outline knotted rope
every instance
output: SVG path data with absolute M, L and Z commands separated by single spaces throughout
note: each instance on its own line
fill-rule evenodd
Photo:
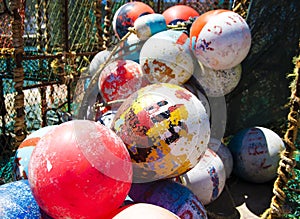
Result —
M 25 130 L 25 122 L 24 99 L 23 87 L 24 77 L 24 70 L 22 64 L 22 57 L 24 52 L 23 29 L 23 22 L 19 12 L 20 4 L 21 6 L 20 0 L 15 0 L 11 2 L 10 8 L 13 12 L 12 33 L 12 39 L 14 51 L 14 57 L 16 64 L 14 71 L 14 87 L 16 91 L 16 94 L 14 103 L 14 107 L 16 111 L 14 128 L 15 138 L 15 144 L 13 150 L 15 150 L 21 143 L 25 139 L 26 135 Z
M 295 177 L 293 168 L 295 167 L 295 161 L 293 158 L 293 154 L 297 149 L 295 145 L 296 139 L 297 139 L 298 129 L 300 126 L 299 112 L 300 108 L 300 97 L 299 99 L 300 91 L 300 81 L 299 77 L 300 59 L 300 55 L 295 61 L 295 67 L 294 74 L 290 75 L 295 77 L 293 82 L 291 85 L 291 95 L 289 105 L 290 103 L 290 111 L 287 118 L 288 120 L 288 127 L 286 132 L 284 136 L 284 141 L 286 146 L 285 150 L 281 154 L 281 158 L 277 172 L 278 176 L 274 183 L 273 191 L 274 195 L 271 201 L 270 208 L 265 211 L 261 218 L 273 219 L 274 218 L 282 218 L 284 214 L 288 213 L 285 205 L 286 199 L 286 195 L 283 190 L 286 186 L 289 180 L 293 179 Z

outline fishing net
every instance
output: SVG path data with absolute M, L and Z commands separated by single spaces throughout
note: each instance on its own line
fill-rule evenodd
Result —
M 12 167 L 14 152 L 27 134 L 42 127 L 61 123 L 70 119 L 79 110 L 79 104 L 84 97 L 84 91 L 89 84 L 90 79 L 87 74 L 87 69 L 93 57 L 100 51 L 115 45 L 118 41 L 114 34 L 112 27 L 112 19 L 115 12 L 127 1 L 70 0 L 62 1 L 32 0 L 30 1 L 0 1 L 0 136 L 0 183 L 6 183 L 12 181 Z M 151 6 L 156 12 L 160 13 L 169 7 L 179 3 L 189 5 L 201 13 L 214 9 L 229 9 L 238 13 L 246 19 L 251 29 L 252 39 L 252 45 L 249 54 L 242 63 L 243 74 L 240 82 L 233 92 L 226 95 L 227 113 L 226 137 L 230 137 L 243 128 L 254 126 L 263 126 L 274 130 L 283 138 L 289 126 L 288 114 L 290 110 L 290 86 L 295 78 L 286 76 L 298 65 L 291 60 L 299 54 L 299 43 L 300 27 L 299 16 L 300 2 L 295 0 L 291 1 L 265 1 L 229 0 L 217 1 L 209 0 L 155 1 L 149 0 L 144 2 Z M 290 180 L 279 185 L 285 194 L 284 203 L 279 202 L 280 206 L 286 206 L 284 214 L 286 218 L 295 218 L 300 217 L 299 198 L 299 139 L 296 139 L 296 149 L 293 155 L 297 165 L 294 168 L 294 175 L 287 176 Z

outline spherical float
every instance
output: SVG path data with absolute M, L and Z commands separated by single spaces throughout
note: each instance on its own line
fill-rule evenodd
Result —
M 143 41 L 142 41 L 138 38 L 136 34 L 133 33 L 129 35 L 129 37 L 123 42 L 121 42 L 119 47 L 115 55 L 113 56 L 114 60 L 120 60 L 118 59 L 127 60 L 131 60 L 136 62 L 139 63 L 139 61 L 140 51 L 143 45 Z
M 134 203 L 136 204 L 131 204 L 123 207 L 119 209 L 106 219 L 141 219 L 139 218 L 148 219 L 152 219 L 156 218 L 163 219 L 181 219 L 178 216 L 166 209 L 156 205 L 144 203 Z
M 118 208 L 124 201 L 130 189 L 132 178 L 132 167 L 129 154 L 122 140 L 110 129 L 96 122 L 85 120 L 76 120 L 63 123 L 40 139 L 32 154 L 29 165 L 29 173 L 28 177 L 31 189 L 35 199 L 40 207 L 50 216 L 54 218 L 101 218 L 105 215 Z
M 150 83 L 147 80 L 143 75 L 143 73 L 139 64 L 133 61 L 129 60 L 117 60 L 108 64 L 102 71 L 98 81 L 98 86 L 104 100 L 104 101 L 108 102 L 116 100 L 123 100 L 139 89 Z
M 21 180 L 5 184 L 0 186 L 0 218 L 5 219 L 20 218 L 24 218 L 37 219 L 41 218 L 41 214 L 39 208 L 39 207 L 32 194 L 27 180 Z
M 220 140 L 211 137 L 209 142 L 208 144 L 208 148 L 212 149 L 221 159 L 224 165 L 225 170 L 226 174 L 226 179 L 229 178 L 232 172 L 233 168 L 233 158 L 231 153 L 228 147 L 223 144 Z
M 103 125 L 109 128 L 110 128 L 113 120 L 115 116 L 117 111 L 115 110 L 109 110 L 103 114 L 98 121 Z
M 199 68 L 195 68 L 194 75 L 193 73 L 194 76 L 202 87 L 205 92 L 206 95 L 212 97 L 219 97 L 224 96 L 228 94 L 234 90 L 238 84 L 241 78 L 242 70 L 241 64 L 229 69 L 217 70 L 212 69 L 205 66 L 200 63 L 199 64 Z
M 114 15 L 112 24 L 114 32 L 119 39 L 123 38 L 128 32 L 128 28 L 134 26 L 134 23 L 137 18 L 144 15 L 154 13 L 154 10 L 148 5 L 142 2 L 135 1 L 126 3 L 119 8 Z
M 215 70 L 229 69 L 235 67 L 243 61 L 249 52 L 251 44 L 251 34 L 249 26 L 243 18 L 238 14 L 229 10 L 219 9 L 215 10 L 209 11 L 199 16 L 193 23 L 190 30 L 191 47 L 197 59 L 204 65 Z
M 148 79 L 150 83 L 170 83 L 174 84 L 181 85 L 187 81 L 192 75 L 194 70 L 194 65 L 192 55 L 189 48 L 189 39 L 187 34 L 182 31 L 167 30 L 156 34 L 149 38 L 144 44 L 141 50 L 140 55 L 140 64 L 145 75 Z
M 229 143 L 228 146 L 232 154 L 234 162 L 233 169 L 233 173 L 239 177 L 245 180 L 256 183 L 262 183 L 267 182 L 275 178 L 277 174 L 277 170 L 279 163 L 280 157 L 280 153 L 285 149 L 284 143 L 280 137 L 276 133 L 271 130 L 267 128 L 261 127 L 250 127 L 252 128 L 247 128 L 236 133 Z
M 176 22 L 181 22 L 189 20 L 190 18 L 194 18 L 199 16 L 199 13 L 193 8 L 189 6 L 185 5 L 174 5 L 165 10 L 162 14 L 165 18 L 167 24 L 170 25 L 174 24 L 175 25 L 178 23 Z
M 208 114 L 208 117 L 210 117 L 210 111 L 211 111 L 209 102 L 208 98 L 204 95 L 202 91 L 200 90 L 195 86 L 192 86 L 190 83 L 186 83 L 181 86 L 187 89 L 191 92 L 200 100 L 203 105 L 205 109 L 207 114 Z
M 136 19 L 135 23 L 134 21 L 134 26 L 137 37 L 142 40 L 145 40 L 157 33 L 167 30 L 167 26 L 166 21 L 163 15 L 155 13 L 153 14 L 151 14 L 145 15 Z
M 203 156 L 195 167 L 186 173 L 182 175 L 183 180 L 185 185 L 193 192 L 204 205 L 206 205 L 212 202 L 218 198 L 222 192 L 224 188 L 226 179 L 226 175 L 224 165 L 222 161 L 218 155 L 212 150 L 208 148 Z
M 199 219 L 203 219 L 207 218 L 206 211 L 203 205 L 193 193 L 186 187 L 172 180 L 160 180 L 155 182 L 145 183 L 139 183 L 133 184 L 129 193 L 130 196 L 134 202 L 139 202 L 152 204 L 157 205 L 169 210 L 177 215 L 181 218 Z
M 92 77 L 97 71 L 98 70 L 99 70 L 101 66 L 101 64 L 104 64 L 107 60 L 110 55 L 111 52 L 107 50 L 103 50 L 103 51 L 98 52 L 93 58 L 91 61 L 90 65 L 89 66 L 89 73 Z
M 13 174 L 14 180 L 27 179 L 28 179 L 28 167 L 30 159 L 32 152 L 39 141 L 43 136 L 56 127 L 56 125 L 52 125 L 54 126 L 47 126 L 39 129 L 33 132 L 27 136 L 19 146 L 15 153 L 14 164 Z
M 126 145 L 131 157 L 133 163 L 134 177 L 134 182 L 147 182 L 164 178 L 171 178 L 180 175 L 195 166 L 206 149 L 210 135 L 210 130 L 209 119 L 201 102 L 197 97 L 187 90 L 177 85 L 164 83 L 149 85 L 139 90 L 126 99 L 126 100 L 119 108 L 112 124 L 112 129 L 123 141 Z

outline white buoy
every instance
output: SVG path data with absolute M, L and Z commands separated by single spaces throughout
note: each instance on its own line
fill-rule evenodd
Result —
M 193 192 L 204 205 L 206 205 L 217 199 L 223 191 L 225 185 L 226 177 L 225 169 L 222 161 L 220 157 L 212 150 L 208 148 L 204 155 L 196 166 L 186 173 L 182 175 L 182 178 L 187 187 Z

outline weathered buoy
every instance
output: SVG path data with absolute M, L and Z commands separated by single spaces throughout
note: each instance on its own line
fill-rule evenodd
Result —
M 222 192 L 224 188 L 226 179 L 226 175 L 224 165 L 222 161 L 218 155 L 212 150 L 208 148 L 203 156 L 195 167 L 186 173 L 182 175 L 183 180 L 185 185 L 193 192 L 204 205 L 206 205 L 212 202 L 218 198 Z
M 208 148 L 212 149 L 221 159 L 224 165 L 225 170 L 226 174 L 226 179 L 229 178 L 232 172 L 233 168 L 233 158 L 231 153 L 228 147 L 225 145 L 219 140 L 211 137 L 209 142 L 208 144 Z
M 174 84 L 181 85 L 187 81 L 192 75 L 194 70 L 194 65 L 192 55 L 189 48 L 189 39 L 187 34 L 182 31 L 167 30 L 156 34 L 149 38 L 144 44 L 141 50 L 140 55 L 140 64 L 145 75 L 150 83 L 170 83 Z
M 200 219 L 206 219 L 207 217 L 206 211 L 203 205 L 195 195 L 186 187 L 172 180 L 160 180 L 155 182 L 143 183 L 133 183 L 129 194 L 133 201 L 152 204 L 160 206 L 169 210 L 181 218 Z
M 109 110 L 102 115 L 101 116 L 98 121 L 99 122 L 103 125 L 109 128 L 110 128 L 113 120 L 115 116 L 117 111 L 115 110 Z
M 112 24 L 114 32 L 119 39 L 123 38 L 128 32 L 128 28 L 134 26 L 134 23 L 137 18 L 144 15 L 154 13 L 154 10 L 148 5 L 142 2 L 135 1 L 126 3 L 119 8 L 114 15 Z
M 190 169 L 197 164 L 201 156 L 206 150 L 210 135 L 210 130 L 209 119 L 201 102 L 198 98 L 186 89 L 174 84 L 161 83 L 149 85 L 139 90 L 126 99 L 126 100 L 119 108 L 112 124 L 112 128 L 115 132 L 123 141 L 126 145 L 131 157 L 133 163 L 134 177 L 134 182 L 149 182 L 157 179 L 170 178 L 180 175 Z
M 96 122 L 85 120 L 74 120 L 60 125 L 40 139 L 32 154 L 29 165 L 29 173 L 28 178 L 33 195 L 39 206 L 50 216 L 54 218 L 101 218 L 105 215 L 118 208 L 124 201 L 130 189 L 132 178 L 132 167 L 129 154 L 122 140 L 110 129 Z
M 242 71 L 242 67 L 241 64 L 229 69 L 217 70 L 212 69 L 205 66 L 200 63 L 199 64 L 199 68 L 195 68 L 194 75 L 193 73 L 194 76 L 202 87 L 205 92 L 206 95 L 212 97 L 221 97 L 226 95 L 233 91 L 237 86 L 241 78 Z
M 28 167 L 30 159 L 32 152 L 39 141 L 42 137 L 50 131 L 57 127 L 56 125 L 52 125 L 54 126 L 49 126 L 43 127 L 35 131 L 28 135 L 20 145 L 16 151 L 14 161 L 14 165 L 13 174 L 14 180 L 27 179 L 28 179 Z
M 162 14 L 165 18 L 168 25 L 175 25 L 179 22 L 181 22 L 189 20 L 190 18 L 194 18 L 199 16 L 199 13 L 193 8 L 187 5 L 175 5 L 166 9 Z
M 0 186 L 0 218 L 3 219 L 24 218 L 37 219 L 41 218 L 41 215 L 39 207 L 32 194 L 27 180 L 21 180 L 5 184 Z
M 236 133 L 229 143 L 228 146 L 232 154 L 234 162 L 233 169 L 233 173 L 239 177 L 250 182 L 258 183 L 262 183 L 270 181 L 276 177 L 280 158 L 280 153 L 285 149 L 284 143 L 280 137 L 276 133 L 269 129 L 262 127 L 250 127 L 252 128 L 247 128 Z
M 103 65 L 107 60 L 110 55 L 111 52 L 107 50 L 103 50 L 103 51 L 98 52 L 93 58 L 90 63 L 89 68 L 89 72 L 90 76 L 93 76 L 100 68 L 102 63 Z
M 136 33 L 137 37 L 141 40 L 145 40 L 157 33 L 167 30 L 166 20 L 165 20 L 164 16 L 160 14 L 154 13 L 155 14 L 151 14 L 145 15 L 136 19 L 135 23 L 134 21 L 134 26 Z
M 130 96 L 133 93 L 139 89 L 145 86 L 149 83 L 145 77 L 144 77 L 143 73 L 139 64 L 133 61 L 129 60 L 117 60 L 110 63 L 104 68 L 99 77 L 98 84 L 99 90 L 103 97 L 104 101 L 108 102 L 116 100 L 123 100 Z M 115 104 L 118 106 L 121 104 Z
M 235 67 L 243 61 L 249 52 L 251 44 L 251 34 L 249 26 L 243 18 L 239 14 L 229 10 L 220 9 L 209 11 L 199 16 L 193 23 L 190 30 L 191 47 L 197 59 L 204 65 L 215 70 L 229 69 Z
M 112 214 L 105 218 L 106 219 L 141 219 L 139 218 L 148 219 L 152 219 L 156 218 L 163 219 L 180 219 L 180 217 L 179 217 L 170 211 L 162 207 L 156 205 L 144 203 L 136 203 L 134 204 L 126 205 L 114 212 Z

